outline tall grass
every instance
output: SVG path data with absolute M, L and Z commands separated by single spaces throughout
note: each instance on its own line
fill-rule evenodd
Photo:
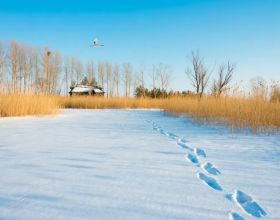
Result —
M 5 96 L 0 96 L 0 116 L 2 117 L 17 116 L 38 115 L 47 115 L 56 113 L 56 112 L 58 108 L 58 104 L 56 100 L 52 97 L 43 96 L 29 95 L 3 95 Z
M 72 108 L 93 109 L 115 109 L 130 108 L 134 109 L 137 108 L 162 108 L 164 100 L 165 99 L 148 99 L 126 98 L 110 98 L 94 97 L 90 97 L 76 96 L 74 97 L 57 97 L 57 99 L 59 103 L 62 108 Z
M 174 114 L 186 114 L 196 119 L 222 123 L 240 127 L 248 127 L 255 131 L 265 129 L 280 129 L 280 102 L 271 102 L 257 98 L 239 98 L 223 97 L 219 98 L 211 97 L 205 97 L 201 99 L 194 97 L 159 99 L 146 99 L 124 98 L 108 98 L 110 99 L 87 97 L 62 97 L 57 100 L 63 108 L 75 108 L 98 109 L 102 109 L 107 108 L 111 109 L 124 108 L 159 108 Z
M 238 127 L 250 127 L 253 131 L 262 130 L 269 130 L 267 129 L 279 130 L 280 126 L 280 103 L 274 103 L 266 101 L 262 99 L 254 98 L 220 98 L 208 97 L 200 100 L 195 98 L 189 99 L 177 99 L 176 102 L 170 100 L 170 102 L 163 107 L 168 112 L 179 114 L 185 113 L 196 119 L 204 120 L 214 122 L 220 122 L 225 124 L 232 125 Z
M 18 95 L 11 95 L 9 96 L 0 96 L 0 116 L 13 116 L 36 115 L 54 114 L 58 108 L 102 109 L 136 108 L 146 108 L 144 109 L 157 108 L 161 109 L 173 114 L 185 114 L 190 116 L 195 119 L 221 123 L 241 127 L 248 127 L 255 131 L 260 130 L 280 129 L 280 102 L 272 102 L 257 98 L 237 98 L 227 97 L 215 98 L 210 96 L 199 99 L 195 97 L 189 97 L 179 98 L 175 97 L 166 99 L 155 99 L 117 98 L 83 97 L 35 96 L 35 95 L 28 96 Z

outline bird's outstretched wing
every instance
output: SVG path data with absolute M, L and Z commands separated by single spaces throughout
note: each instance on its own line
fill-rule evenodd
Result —
M 105 46 L 100 44 L 99 45 L 99 41 L 98 38 L 96 38 L 93 40 L 93 44 L 89 46 L 92 47 L 98 47 Z

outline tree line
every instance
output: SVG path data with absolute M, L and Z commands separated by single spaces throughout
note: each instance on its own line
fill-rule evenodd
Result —
M 187 67 L 185 71 L 188 81 L 192 87 L 192 91 L 185 91 L 181 92 L 177 91 L 169 90 L 170 84 L 173 78 L 170 66 L 160 63 L 148 68 L 143 64 L 135 68 L 128 62 L 121 64 L 113 64 L 107 61 L 97 62 L 94 61 L 82 62 L 79 58 L 71 56 L 62 56 L 59 51 L 51 50 L 47 47 L 43 48 L 38 48 L 12 41 L 8 44 L 5 44 L 0 41 L 0 94 L 28 94 L 61 95 L 67 95 L 70 87 L 79 84 L 98 86 L 103 88 L 107 97 L 123 96 L 128 97 L 132 96 L 139 97 L 164 98 L 175 96 L 194 96 L 201 97 L 207 94 L 217 97 L 227 93 L 231 87 L 230 86 L 236 66 L 233 62 L 227 61 L 216 68 L 215 73 L 207 66 L 203 57 L 196 51 L 191 52 L 187 63 Z M 256 79 L 251 82 L 250 96 L 255 96 L 268 98 L 280 101 L 280 87 L 279 82 L 273 81 L 269 87 L 263 79 Z
M 210 83 L 210 79 L 211 73 L 208 68 L 205 64 L 204 59 L 198 52 L 192 51 L 189 60 L 189 65 L 185 72 L 191 84 L 193 91 L 174 92 L 173 90 L 167 91 L 162 87 L 158 88 L 154 87 L 150 90 L 141 85 L 138 86 L 135 91 L 135 96 L 138 97 L 163 98 L 175 96 L 196 96 L 200 98 L 205 95 Z M 229 61 L 225 64 L 221 64 L 218 69 L 217 77 L 214 77 L 210 90 L 210 94 L 217 97 L 221 96 L 225 92 L 229 89 L 229 83 L 231 82 L 235 68 L 235 64 L 234 64 Z M 161 82 L 166 83 L 162 79 Z
M 107 61 L 99 62 L 90 61 L 83 63 L 78 57 L 62 57 L 59 51 L 50 50 L 49 48 L 36 48 L 13 41 L 6 45 L 0 41 L 0 94 L 26 94 L 63 95 L 67 95 L 70 87 L 79 84 L 83 84 L 94 85 L 102 87 L 105 91 L 106 96 L 110 97 L 117 96 L 133 96 L 137 86 L 147 86 L 145 78 L 146 68 L 142 64 L 139 69 L 134 69 L 131 63 L 127 62 L 122 64 L 113 64 Z M 171 79 L 171 68 L 164 64 L 153 65 L 150 75 L 153 88 L 159 87 L 162 90 L 167 90 Z
M 193 92 L 179 92 L 167 91 L 172 79 L 171 68 L 167 65 L 161 63 L 152 66 L 148 72 L 143 64 L 135 70 L 130 63 L 117 64 L 113 64 L 107 61 L 101 62 L 88 61 L 84 64 L 78 57 L 62 57 L 59 51 L 54 51 L 47 48 L 37 48 L 12 41 L 8 45 L 4 45 L 0 40 L 0 93 L 14 93 L 29 94 L 31 93 L 49 95 L 67 95 L 70 87 L 79 84 L 84 84 L 98 86 L 104 88 L 106 96 L 110 97 L 117 96 L 130 96 L 159 98 L 177 95 L 193 94 Z M 206 88 L 209 82 L 209 73 L 203 61 L 203 58 L 197 53 L 193 52 L 190 60 L 192 65 L 186 72 L 194 89 L 194 94 L 201 97 L 205 94 Z M 232 77 L 234 66 L 228 61 L 227 66 L 221 65 L 219 69 L 219 76 L 213 83 L 212 92 L 218 95 L 225 91 Z M 145 75 L 149 72 L 149 83 L 146 82 L 147 76 Z

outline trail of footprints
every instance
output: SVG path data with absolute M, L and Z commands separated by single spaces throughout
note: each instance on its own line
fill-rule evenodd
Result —
M 152 120 L 147 122 L 152 123 L 153 129 L 164 135 L 172 140 L 176 141 L 178 146 L 187 150 L 185 157 L 187 161 L 196 166 L 201 170 L 196 175 L 199 180 L 214 190 L 219 191 L 223 191 L 223 189 L 216 178 L 217 176 L 221 174 L 220 170 L 211 163 L 207 162 L 201 163 L 201 160 L 206 160 L 207 156 L 204 150 L 200 148 L 194 148 L 188 145 L 187 141 L 172 133 L 167 132 L 154 122 Z M 245 212 L 247 215 L 259 218 L 268 215 L 264 210 L 252 197 L 241 191 L 236 189 L 232 194 L 225 194 L 224 197 Z M 243 220 L 246 219 L 238 213 L 231 210 L 228 214 L 229 219 L 234 220 Z

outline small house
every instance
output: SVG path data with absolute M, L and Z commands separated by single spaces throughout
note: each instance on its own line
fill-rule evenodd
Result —
M 69 91 L 70 96 L 104 96 L 105 92 L 104 92 L 102 87 L 96 86 L 77 85 L 74 87 L 70 86 L 70 93 Z

